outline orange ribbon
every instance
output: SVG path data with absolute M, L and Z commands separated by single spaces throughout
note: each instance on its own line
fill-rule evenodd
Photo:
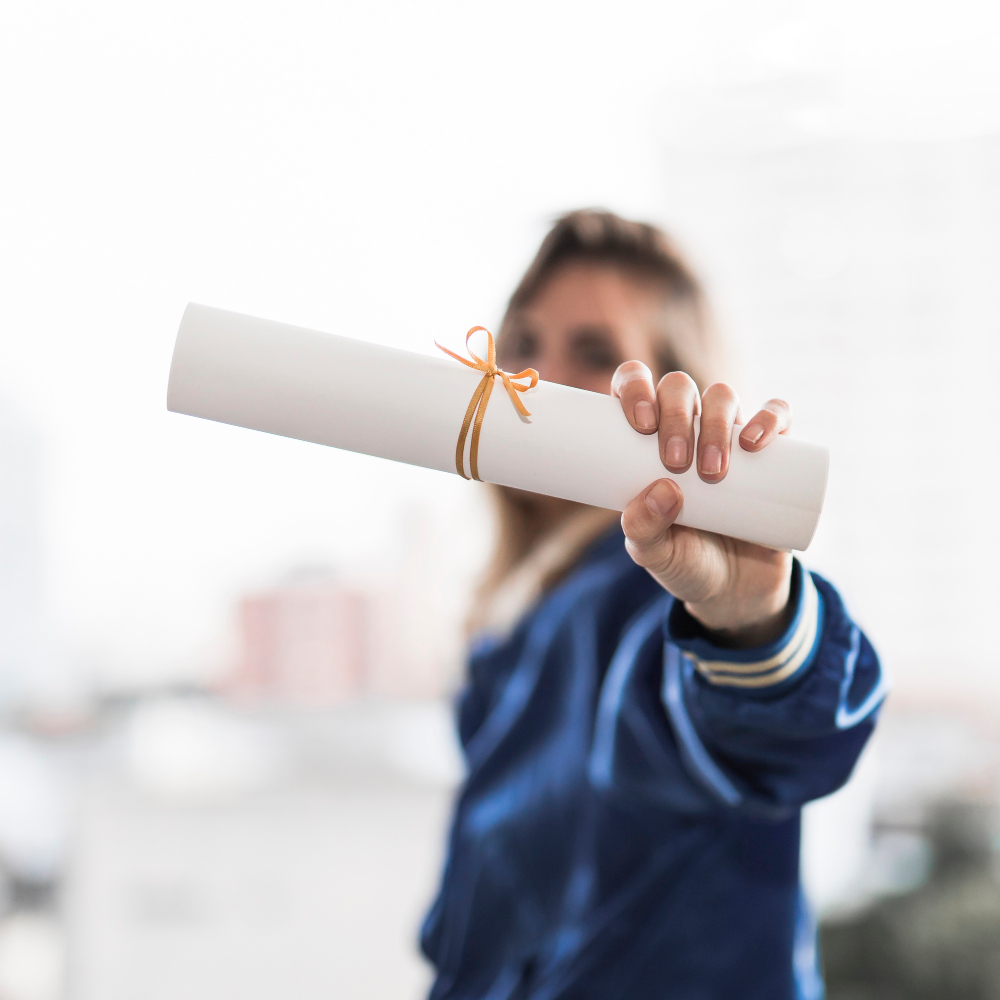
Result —
M 538 372 L 530 368 L 516 374 L 508 373 L 497 367 L 495 343 L 492 334 L 485 327 L 475 326 L 466 333 L 466 349 L 473 360 L 469 361 L 435 341 L 437 347 L 456 360 L 469 367 L 484 373 L 469 403 L 456 447 L 456 469 L 463 478 L 469 479 L 464 470 L 464 452 L 466 439 L 471 424 L 472 434 L 470 450 L 471 479 L 481 481 L 478 472 L 478 447 L 482 425 L 495 377 L 500 376 L 512 402 L 520 415 L 526 417 L 530 415 L 517 395 L 535 387 L 539 379 Z M 468 345 L 469 338 L 478 331 L 486 332 L 488 340 L 488 355 L 485 361 L 477 356 Z M 530 378 L 530 384 L 522 384 L 516 381 L 523 378 Z

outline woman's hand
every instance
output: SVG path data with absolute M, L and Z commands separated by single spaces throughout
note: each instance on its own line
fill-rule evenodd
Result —
M 743 648 L 763 644 L 778 638 L 788 624 L 792 555 L 717 534 L 673 524 L 682 507 L 682 489 L 671 479 L 656 480 L 628 505 L 621 518 L 629 555 L 684 605 L 690 614 L 715 635 L 719 644 Z M 620 399 L 629 423 L 642 434 L 658 433 L 660 458 L 670 473 L 684 473 L 694 461 L 701 480 L 710 484 L 722 481 L 728 473 L 733 426 L 742 422 L 737 394 L 725 383 L 712 384 L 701 397 L 693 380 L 683 372 L 668 373 L 654 389 L 650 370 L 639 361 L 622 363 L 612 378 L 612 394 Z M 749 452 L 758 452 L 791 427 L 791 410 L 785 402 L 773 398 L 745 424 L 738 438 L 740 447 Z M 696 452 L 694 418 L 701 419 Z

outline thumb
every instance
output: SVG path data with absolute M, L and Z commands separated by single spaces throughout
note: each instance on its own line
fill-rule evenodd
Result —
M 668 575 L 674 549 L 672 527 L 683 506 L 683 495 L 679 486 L 671 479 L 661 479 L 656 481 L 629 503 L 622 515 L 622 527 L 626 537 L 626 547 L 630 555 L 637 564 L 647 569 L 659 578 Z

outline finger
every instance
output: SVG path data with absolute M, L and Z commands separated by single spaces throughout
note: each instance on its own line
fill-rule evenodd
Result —
M 703 481 L 713 483 L 721 481 L 728 472 L 732 433 L 739 406 L 739 400 L 732 387 L 724 383 L 715 383 L 706 390 L 702 398 L 702 412 L 698 442 L 698 472 Z
M 669 478 L 656 481 L 629 503 L 622 515 L 622 527 L 626 537 L 626 545 L 632 557 L 638 564 L 647 568 L 660 568 L 667 562 L 672 548 L 669 531 L 684 504 L 681 488 Z
M 655 432 L 658 424 L 658 407 L 651 372 L 645 364 L 637 361 L 628 361 L 619 366 L 612 377 L 611 394 L 620 399 L 624 413 L 633 428 L 641 433 L 648 434 Z
M 659 409 L 659 444 L 661 461 L 668 470 L 675 473 L 682 473 L 688 469 L 694 456 L 694 418 L 700 411 L 700 398 L 697 385 L 685 372 L 670 372 L 659 381 L 656 392 Z
M 739 437 L 740 444 L 743 449 L 752 452 L 759 451 L 772 441 L 777 435 L 786 433 L 790 428 L 792 420 L 792 413 L 790 405 L 781 399 L 771 399 L 753 417 L 742 430 Z

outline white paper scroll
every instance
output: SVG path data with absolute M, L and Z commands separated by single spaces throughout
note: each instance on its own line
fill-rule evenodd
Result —
M 173 411 L 456 474 L 455 449 L 464 414 L 482 374 L 446 357 L 425 356 L 191 303 L 186 309 L 178 334 L 169 380 L 167 406 Z M 720 484 L 706 485 L 693 470 L 675 477 L 661 466 L 656 435 L 642 435 L 631 429 L 616 398 L 542 381 L 521 397 L 532 415 L 521 419 L 500 384 L 495 386 L 483 423 L 478 462 L 482 480 L 620 511 L 654 479 L 669 477 L 680 483 L 685 498 L 679 523 L 778 548 L 803 550 L 809 545 L 823 507 L 829 455 L 823 447 L 781 437 L 758 454 L 745 453 L 734 439 L 728 475 Z

